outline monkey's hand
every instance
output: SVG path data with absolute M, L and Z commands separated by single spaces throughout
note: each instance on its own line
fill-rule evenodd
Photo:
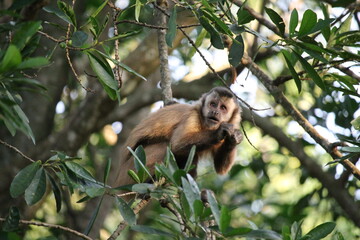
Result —
M 219 129 L 221 131 L 222 135 L 222 139 L 226 139 L 224 140 L 230 145 L 234 146 L 238 144 L 242 141 L 243 137 L 243 136 L 240 130 L 234 128 L 233 124 L 227 123 L 222 123 Z
M 236 145 L 240 143 L 243 139 L 243 135 L 239 129 L 234 129 L 234 130 L 233 134 L 227 137 L 227 139 L 230 143 L 231 144 Z

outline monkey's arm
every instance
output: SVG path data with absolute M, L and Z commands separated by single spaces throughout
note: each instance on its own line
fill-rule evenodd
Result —
M 225 136 L 224 130 L 221 126 L 217 129 L 211 130 L 207 129 L 203 129 L 199 120 L 195 116 L 187 119 L 182 122 L 175 128 L 170 140 L 172 150 L 175 155 L 187 155 L 194 144 L 196 146 L 197 152 L 205 150 L 210 148 L 221 141 Z
M 214 149 L 214 163 L 215 169 L 218 174 L 224 174 L 228 172 L 234 163 L 236 151 L 236 145 L 240 143 L 242 141 L 243 137 L 242 133 L 237 129 L 232 129 L 228 131 L 226 136 L 222 144 L 218 147 Z

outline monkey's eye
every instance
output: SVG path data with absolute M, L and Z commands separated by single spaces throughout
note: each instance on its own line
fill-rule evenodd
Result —
M 227 109 L 225 105 L 223 105 L 219 108 L 221 108 L 221 110 L 226 111 Z
M 212 107 L 216 107 L 216 103 L 214 102 L 210 102 L 210 106 Z

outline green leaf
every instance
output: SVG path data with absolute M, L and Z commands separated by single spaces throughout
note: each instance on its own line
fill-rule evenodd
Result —
M 309 232 L 305 235 L 299 240 L 318 240 L 324 238 L 333 231 L 336 225 L 334 222 L 327 222 L 322 224 L 321 224 L 316 227 Z
M 142 163 L 139 163 L 134 157 L 134 166 L 138 176 L 139 176 L 140 180 L 140 182 L 142 182 L 146 180 L 145 170 L 144 170 L 143 166 L 146 166 L 146 156 L 144 148 L 140 145 L 135 149 L 135 153 L 137 157 L 140 161 Z
M 182 178 L 182 183 L 183 191 L 187 200 L 192 211 L 193 213 L 194 211 L 194 203 L 196 199 L 199 200 L 201 200 L 200 195 L 200 193 L 195 190 L 194 189 L 189 182 L 184 178 Z
M 238 25 L 241 25 L 246 24 L 250 22 L 255 19 L 247 10 L 242 10 L 244 9 L 240 8 L 237 13 L 238 21 Z
M 19 77 L 13 77 L 15 78 L 11 78 L 5 79 L 7 80 L 12 81 L 10 82 L 15 82 L 20 84 L 29 85 L 33 87 L 41 88 L 42 90 L 46 90 L 46 87 L 40 83 L 40 82 L 36 80 L 31 78 Z M 5 80 L 4 78 L 4 82 Z
M 148 81 L 147 80 L 145 77 L 138 73 L 134 70 L 132 69 L 128 66 L 122 63 L 101 52 L 96 50 L 97 53 L 103 56 L 111 61 L 115 64 L 118 65 L 130 73 L 131 73 L 144 80 L 144 81 Z
M 339 34 L 344 33 L 350 31 L 351 27 L 351 23 L 353 18 L 353 14 L 349 14 L 349 15 L 345 21 L 341 22 L 341 26 L 339 27 L 338 32 Z
M 177 13 L 176 6 L 174 6 L 170 15 L 170 17 L 168 23 L 168 29 L 166 35 L 166 42 L 169 47 L 172 47 L 173 45 L 173 41 L 176 35 L 177 27 L 176 21 L 177 17 Z
M 298 75 L 291 62 L 291 57 L 289 52 L 285 50 L 281 50 L 281 52 L 283 55 L 288 67 L 291 74 L 294 79 L 296 85 L 299 93 L 301 92 L 301 81 Z
M 204 205 L 202 201 L 198 199 L 195 199 L 194 203 L 193 204 L 194 213 L 195 219 L 199 219 L 202 215 L 204 211 Z
M 72 21 L 71 20 L 65 13 L 61 11 L 57 8 L 51 6 L 47 6 L 42 9 L 49 13 L 54 14 L 61 19 L 69 24 L 72 24 Z
M 137 183 L 141 183 L 142 182 L 139 177 L 137 173 L 136 173 L 132 170 L 128 170 L 127 174 Z
M 298 24 L 298 13 L 296 8 L 295 7 L 291 13 L 290 21 L 289 26 L 289 30 L 290 36 L 294 36 L 295 35 L 295 31 Z
M 64 183 L 68 187 L 70 194 L 73 194 L 74 192 L 74 187 L 71 180 L 69 176 L 68 170 L 64 164 L 62 164 L 59 166 L 60 172 L 57 173 L 57 176 L 64 181 L 61 182 Z
M 105 0 L 91 15 L 92 18 L 95 18 L 102 10 L 107 4 L 109 0 Z
M 261 239 L 276 240 L 283 240 L 280 234 L 277 233 L 273 231 L 269 230 L 252 230 L 251 232 L 241 235 L 247 238 Z
M 47 173 L 47 177 L 49 178 L 52 188 L 52 190 L 54 194 L 56 205 L 56 209 L 58 213 L 61 209 L 62 204 L 61 195 L 61 191 L 58 185 L 54 179 L 51 175 Z
M 97 182 L 91 174 L 84 168 L 79 164 L 71 161 L 66 161 L 65 164 L 66 167 L 76 175 L 76 176 L 90 181 L 90 182 L 97 183 Z
M 110 66 L 106 60 L 104 59 L 99 58 L 90 52 L 87 52 L 89 57 L 91 67 L 102 82 L 107 86 L 114 90 L 118 90 L 118 85 L 114 78 L 111 67 Z
M 36 161 L 24 168 L 19 172 L 17 174 L 14 178 L 10 186 L 10 193 L 13 198 L 15 198 L 23 194 L 28 187 L 32 181 L 36 173 L 40 167 L 41 165 L 41 161 Z
M 228 59 L 230 64 L 234 67 L 238 66 L 240 63 L 244 53 L 244 44 L 243 39 L 241 35 L 238 35 L 234 40 L 229 51 Z
M 357 130 L 360 130 L 360 116 L 357 117 L 357 118 L 351 121 L 351 125 Z
M 176 182 L 169 170 L 169 169 L 162 164 L 155 164 L 155 169 L 159 172 L 164 176 L 168 179 L 167 180 L 171 182 L 172 183 L 176 183 Z
M 188 180 L 190 184 L 190 186 L 192 190 L 196 195 L 197 199 L 200 199 L 197 197 L 201 195 L 199 194 L 201 194 L 198 186 L 196 182 L 193 177 L 189 174 L 186 175 Z
M 167 147 L 166 151 L 165 160 L 164 158 L 165 165 L 169 170 L 171 174 L 174 174 L 179 168 L 175 159 L 175 157 L 173 153 L 171 152 L 170 147 Z
M 131 226 L 135 225 L 136 223 L 136 216 L 133 211 L 130 207 L 122 198 L 116 197 L 117 203 L 117 205 L 122 216 L 125 221 Z
M 145 162 L 144 161 L 143 163 L 144 159 L 140 159 L 136 152 L 135 152 L 129 147 L 127 147 L 131 153 L 133 155 L 135 164 L 138 164 L 139 169 L 141 169 L 147 174 L 149 178 L 151 178 L 154 183 L 153 177 L 152 179 L 152 174 L 150 173 L 148 169 L 145 165 L 146 163 L 146 159 Z M 138 146 L 137 150 L 139 148 Z M 141 146 L 140 150 L 142 148 Z M 145 152 L 144 155 L 145 157 Z M 141 178 L 140 179 L 141 181 Z
M 194 201 L 194 205 L 191 207 L 184 192 L 180 192 L 180 198 L 181 210 L 183 214 L 188 219 L 190 219 L 192 215 L 193 210 L 192 212 L 193 207 L 195 208 L 195 203 Z M 194 215 L 195 213 L 195 209 L 194 210 Z
M 196 147 L 194 144 L 191 148 L 190 153 L 189 153 L 187 161 L 185 166 L 184 169 L 185 172 L 189 172 L 192 166 L 193 161 L 196 151 Z
M 145 194 L 150 192 L 154 190 L 155 188 L 154 184 L 144 183 L 140 183 L 138 184 L 134 184 L 131 189 L 134 193 L 135 192 L 142 194 Z
M 253 230 L 250 228 L 243 227 L 237 228 L 233 228 L 229 227 L 229 229 L 224 233 L 222 234 L 226 237 L 243 236 L 244 236 Z
M 221 19 L 216 16 L 212 10 L 204 9 L 203 11 L 202 9 L 202 14 L 211 22 L 214 24 L 216 29 L 223 34 L 225 34 L 231 36 L 232 34 L 231 30 L 229 28 Z
M 198 47 L 202 44 L 205 37 L 206 37 L 207 31 L 203 28 L 202 28 L 199 34 L 196 39 L 195 44 L 196 47 Z M 189 58 L 192 58 L 196 52 L 196 50 L 193 46 L 190 50 L 189 55 L 188 53 Z
M 88 36 L 85 32 L 81 31 L 78 31 L 74 32 L 74 33 L 71 38 L 72 41 L 72 45 L 75 47 L 82 47 L 86 42 L 88 38 Z
M 266 13 L 267 13 L 274 24 L 276 25 L 280 32 L 283 37 L 285 30 L 285 25 L 283 20 L 278 13 L 277 14 L 274 10 L 265 7 L 265 9 Z
M 208 20 L 208 19 L 203 16 L 202 15 L 199 19 L 200 23 L 204 28 L 210 35 L 211 44 L 216 48 L 220 49 L 224 49 L 224 44 L 222 38 L 216 29 L 212 26 Z
M 334 19 L 328 19 L 322 20 L 324 19 L 319 19 L 315 26 L 314 26 L 308 34 L 310 34 L 316 32 L 325 28 L 329 28 L 332 21 L 333 23 Z
M 135 3 L 135 20 L 138 21 L 139 21 L 140 14 L 141 10 L 142 4 L 140 0 L 136 0 Z
M 17 67 L 17 69 L 23 69 L 38 68 L 46 65 L 49 64 L 49 60 L 47 58 L 43 57 L 32 57 L 34 58 L 29 58 L 20 63 Z
M 299 239 L 301 237 L 302 233 L 301 227 L 302 221 L 301 223 L 295 222 L 291 225 L 291 239 Z
M 0 73 L 8 72 L 14 69 L 21 63 L 22 59 L 21 53 L 15 45 L 10 44 L 6 51 L 2 60 L 0 64 Z
M 322 89 L 324 90 L 326 89 L 325 85 L 323 81 L 313 67 L 299 54 L 294 51 L 295 52 L 293 52 L 298 59 L 301 64 L 306 72 L 307 72 L 309 76 L 313 79 L 314 83 Z
M 28 136 L 29 136 L 34 144 L 35 144 L 35 138 L 31 129 L 29 125 L 29 120 L 18 104 L 15 104 L 12 108 L 13 110 L 16 114 L 15 121 L 19 121 L 19 125 L 17 127 Z M 9 91 L 6 91 L 7 96 L 11 101 L 15 103 L 16 102 L 14 98 Z
M 97 76 L 104 89 L 112 100 L 116 100 L 117 98 L 118 84 L 116 80 L 115 79 L 114 75 L 110 66 L 107 62 L 105 59 L 105 61 L 101 60 L 97 57 L 88 51 L 88 55 L 91 67 Z
M 342 147 L 341 149 L 343 152 L 356 153 L 360 153 L 360 147 Z M 359 116 L 358 118 L 360 118 Z
M 219 228 L 222 233 L 224 233 L 228 228 L 230 226 L 231 216 L 229 209 L 225 206 L 222 206 L 221 209 L 220 221 Z
M 20 213 L 18 208 L 11 206 L 9 211 L 9 215 L 6 217 L 5 221 L 2 226 L 2 230 L 6 232 L 14 232 L 19 229 L 19 227 Z
M 104 195 L 105 191 L 105 188 L 97 187 L 86 187 L 85 189 L 85 193 L 91 198 L 93 198 Z
M 13 36 L 12 41 L 11 43 L 17 46 L 17 47 L 20 51 L 23 50 L 27 43 L 28 44 L 29 43 L 31 39 L 38 31 L 41 27 L 41 21 L 26 21 L 20 25 L 20 28 L 16 30 Z
M 208 190 L 206 190 L 208 202 L 209 202 L 212 213 L 218 226 L 220 226 L 220 213 L 219 209 L 218 204 L 212 192 Z
M 178 186 L 182 185 L 181 184 L 181 179 L 182 177 L 186 177 L 186 173 L 187 174 L 183 169 L 180 169 L 176 170 L 173 174 L 173 179 L 175 180 L 175 184 Z
M 94 211 L 86 228 L 84 232 L 85 235 L 88 235 L 90 232 L 92 228 L 98 214 L 103 200 L 103 196 L 102 196 L 98 204 L 97 205 L 96 209 Z
M 37 171 L 35 175 L 27 189 L 25 191 L 25 197 L 26 203 L 30 206 L 36 203 L 41 200 L 41 199 L 44 195 L 46 191 L 46 175 L 43 167 L 42 167 L 37 170 Z
M 77 24 L 76 21 L 75 13 L 74 12 L 73 7 L 66 3 L 62 1 L 58 1 L 57 4 L 59 9 L 67 16 L 70 21 L 69 23 L 76 27 Z
M 110 173 L 111 166 L 111 162 L 112 162 L 111 158 L 108 158 L 106 164 L 106 166 L 104 170 L 104 178 L 103 180 L 105 185 L 107 183 L 108 177 Z
M 303 16 L 299 30 L 298 35 L 299 37 L 307 35 L 313 28 L 316 25 L 317 21 L 317 17 L 316 13 L 309 9 L 307 9 L 303 15 Z
M 291 236 L 290 227 L 285 225 L 282 227 L 282 239 L 285 240 L 291 240 Z
M 136 225 L 129 227 L 134 231 L 141 232 L 141 233 L 157 235 L 162 236 L 168 237 L 175 238 L 175 236 L 169 233 L 158 229 L 143 225 Z

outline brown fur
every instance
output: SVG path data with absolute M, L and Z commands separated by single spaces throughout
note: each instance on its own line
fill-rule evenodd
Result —
M 134 150 L 141 144 L 144 148 L 147 160 L 147 165 L 153 175 L 155 163 L 159 163 L 163 161 L 166 151 L 166 147 L 170 145 L 179 167 L 184 168 L 190 150 L 193 145 L 196 145 L 196 152 L 193 164 L 197 165 L 198 158 L 209 153 L 213 158 L 216 171 L 220 174 L 224 174 L 228 172 L 233 164 L 235 155 L 235 146 L 242 141 L 242 135 L 239 130 L 241 118 L 240 116 L 241 110 L 236 99 L 230 91 L 225 88 L 217 87 L 202 96 L 197 103 L 193 105 L 185 104 L 176 104 L 167 106 L 151 114 L 134 128 L 131 133 L 121 152 L 121 166 L 116 184 L 121 185 L 125 185 L 135 183 L 127 174 L 128 169 L 134 170 L 134 162 L 130 152 L 127 149 L 128 146 Z M 215 102 L 219 105 L 215 108 L 210 106 L 210 102 Z M 208 119 L 215 116 L 219 121 L 212 121 Z M 225 105 L 227 111 L 220 110 Z M 191 173 L 194 177 L 197 171 L 192 171 Z

